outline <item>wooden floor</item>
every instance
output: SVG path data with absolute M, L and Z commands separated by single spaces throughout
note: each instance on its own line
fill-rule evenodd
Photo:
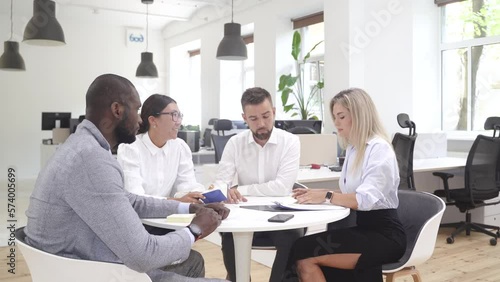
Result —
M 457 237 L 454 244 L 446 244 L 445 240 L 451 229 L 442 229 L 439 235 L 435 251 L 433 257 L 424 264 L 418 267 L 424 282 L 442 282 L 446 281 L 467 282 L 477 281 L 488 282 L 496 282 L 500 281 L 500 241 L 498 246 L 489 246 L 489 236 L 474 233 L 468 237 L 462 235 Z M 226 274 L 222 261 L 222 257 L 220 247 L 204 240 L 195 243 L 195 249 L 202 253 L 205 259 L 206 267 L 206 276 L 213 278 L 224 278 Z M 31 280 L 28 270 L 22 256 L 18 253 L 16 265 L 16 274 L 13 275 L 7 272 L 7 261 L 6 257 L 8 253 L 7 246 L 0 249 L 0 282 L 6 281 L 13 282 L 30 282 Z M 252 262 L 252 281 L 257 282 L 262 282 L 267 281 L 270 274 L 270 268 L 257 263 Z M 397 279 L 398 282 L 407 282 L 412 281 L 410 277 Z

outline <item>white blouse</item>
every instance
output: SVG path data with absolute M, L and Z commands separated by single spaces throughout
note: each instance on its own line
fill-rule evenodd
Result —
M 130 144 L 121 144 L 118 149 L 117 155 L 117 159 L 123 170 L 125 183 L 125 189 L 135 194 L 142 195 L 148 195 L 158 197 L 181 197 L 191 191 L 201 191 L 205 190 L 204 186 L 196 182 L 191 151 L 185 141 L 179 138 L 169 140 L 161 149 L 154 145 L 149 137 L 148 133 L 137 135 L 136 141 Z
M 355 148 L 349 145 L 346 151 L 346 155 L 339 182 L 340 189 L 344 193 L 356 193 L 356 198 L 358 205 L 358 210 L 365 211 L 383 209 L 393 209 L 398 207 L 399 201 L 397 195 L 400 180 L 397 160 L 392 145 L 379 137 L 375 137 L 368 142 L 362 163 L 357 171 L 352 171 L 357 152 Z
M 233 186 L 238 184 L 238 190 L 242 195 L 255 196 L 288 196 L 291 192 L 299 170 L 300 148 L 300 142 L 297 136 L 280 129 L 274 128 L 267 143 L 262 147 L 256 143 L 250 130 L 244 131 L 229 139 L 226 145 L 218 167 L 215 186 L 225 192 L 227 185 Z M 237 183 L 232 182 L 236 177 Z

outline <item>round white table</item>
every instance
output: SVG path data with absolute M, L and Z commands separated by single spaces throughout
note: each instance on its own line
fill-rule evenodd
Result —
M 272 205 L 274 201 L 281 201 L 289 198 L 287 197 L 247 197 L 248 202 L 237 204 L 226 204 L 231 211 L 227 219 L 223 220 L 221 224 L 216 230 L 218 232 L 232 232 L 235 246 L 235 253 L 236 275 L 237 281 L 249 281 L 251 260 L 251 250 L 254 231 L 270 231 L 296 229 L 316 225 L 325 224 L 343 219 L 349 215 L 350 210 L 346 208 L 342 208 L 333 210 L 315 211 L 298 211 L 292 212 L 286 211 L 285 214 L 294 214 L 293 218 L 283 223 L 267 222 L 268 218 L 280 212 L 261 211 L 239 207 L 246 205 Z M 167 223 L 165 218 L 142 219 L 144 224 L 161 228 L 174 229 L 179 229 L 185 227 L 187 223 Z

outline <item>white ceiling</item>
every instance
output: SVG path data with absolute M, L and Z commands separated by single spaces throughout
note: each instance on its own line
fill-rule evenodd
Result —
M 146 24 L 146 10 L 149 6 L 149 28 L 161 30 L 167 25 L 173 21 L 189 21 L 202 8 L 206 9 L 210 8 L 214 17 L 209 20 L 215 20 L 222 17 L 230 16 L 231 12 L 231 0 L 155 0 L 153 4 L 149 5 L 143 4 L 140 0 L 55 0 L 56 4 L 56 16 L 62 23 L 66 20 L 73 20 L 81 22 L 90 21 L 105 24 L 125 26 L 134 26 L 141 27 Z M 14 0 L 14 17 L 16 22 L 27 22 L 32 15 L 33 9 L 33 0 Z M 235 13 L 268 0 L 234 0 L 234 7 Z M 4 18 L 9 16 L 11 0 L 0 0 L 0 17 Z M 4 24 L 3 19 L 0 24 Z

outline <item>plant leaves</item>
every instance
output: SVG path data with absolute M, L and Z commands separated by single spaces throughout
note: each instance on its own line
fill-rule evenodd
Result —
M 291 105 L 287 105 L 283 107 L 284 112 L 286 113 L 293 109 L 294 105 L 295 104 L 289 104 Z
M 295 31 L 293 37 L 292 46 L 292 50 L 291 54 L 296 62 L 298 59 L 298 57 L 301 51 L 300 44 L 301 46 L 301 36 L 299 32 L 300 31 Z
M 281 99 L 282 101 L 282 105 L 285 106 L 287 104 L 289 96 L 290 93 L 294 91 L 293 90 L 287 87 L 288 88 L 283 89 L 282 92 Z
M 280 78 L 279 86 L 278 91 L 280 92 L 284 90 L 284 89 L 294 85 L 297 79 L 297 77 L 294 77 L 290 74 L 286 75 L 281 75 Z
M 303 60 L 303 62 L 307 62 L 305 61 L 310 57 L 310 53 L 320 44 L 324 42 L 323 41 L 319 41 L 321 42 L 316 43 L 306 55 Z

